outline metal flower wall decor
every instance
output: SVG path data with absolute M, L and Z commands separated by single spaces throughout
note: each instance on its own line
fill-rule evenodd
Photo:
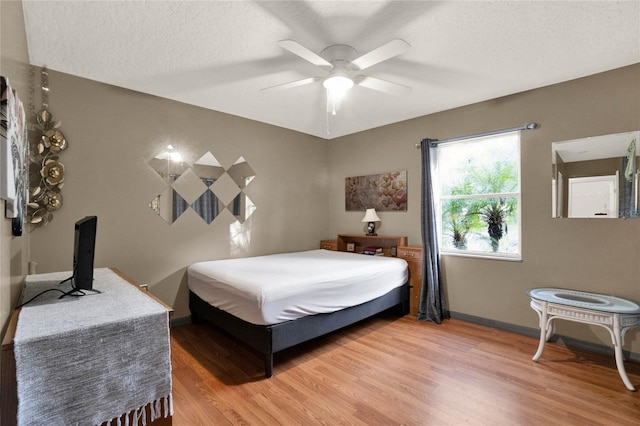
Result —
M 65 167 L 59 160 L 58 154 L 67 148 L 68 144 L 62 132 L 58 130 L 61 125 L 61 121 L 54 121 L 52 115 L 48 110 L 48 92 L 47 71 L 42 69 L 42 78 L 43 109 L 36 114 L 36 120 L 41 133 L 40 139 L 34 142 L 30 155 L 30 188 L 28 208 L 29 222 L 33 225 L 42 226 L 53 220 L 53 212 L 62 207 L 63 199 L 61 193 L 61 189 L 64 183 Z

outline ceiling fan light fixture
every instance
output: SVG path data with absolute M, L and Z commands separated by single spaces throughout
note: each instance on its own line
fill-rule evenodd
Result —
M 296 87 L 321 80 L 326 91 L 326 108 L 327 116 L 336 114 L 349 89 L 356 85 L 395 95 L 405 95 L 411 92 L 411 88 L 398 84 L 363 75 L 359 75 L 352 78 L 351 73 L 365 69 L 396 56 L 406 51 L 411 46 L 403 40 L 395 39 L 365 54 L 358 57 L 355 49 L 347 45 L 332 45 L 324 49 L 319 55 L 293 40 L 282 40 L 278 42 L 280 46 L 310 63 L 330 73 L 326 78 L 318 77 L 313 77 L 269 87 L 268 89 L 279 89 Z
M 346 91 L 353 87 L 354 83 L 352 79 L 344 75 L 336 74 L 331 76 L 324 80 L 323 85 L 327 90 L 334 91 Z

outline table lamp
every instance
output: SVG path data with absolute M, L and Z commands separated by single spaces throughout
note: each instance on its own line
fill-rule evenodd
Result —
M 365 215 L 361 222 L 368 222 L 367 232 L 366 236 L 378 236 L 375 232 L 375 222 L 380 222 L 381 220 L 376 213 L 375 208 L 366 209 Z

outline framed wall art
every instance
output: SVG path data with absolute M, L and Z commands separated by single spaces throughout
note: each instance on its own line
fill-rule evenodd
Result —
M 376 212 L 383 211 L 407 211 L 407 170 L 394 172 L 364 176 L 348 177 L 345 180 L 345 207 L 347 211 L 364 211 L 368 208 L 375 208 Z
M 0 198 L 5 199 L 5 217 L 12 219 L 12 235 L 17 236 L 22 235 L 24 214 L 26 205 L 28 186 L 28 174 L 27 169 L 28 147 L 26 121 L 24 107 L 17 94 L 11 87 L 8 80 L 4 77 L 0 77 L 0 169 Z

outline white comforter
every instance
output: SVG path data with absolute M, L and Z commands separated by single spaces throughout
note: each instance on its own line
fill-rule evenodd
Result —
M 199 262 L 188 267 L 188 283 L 190 290 L 212 305 L 246 321 L 259 325 L 274 324 L 310 315 L 333 312 L 363 303 L 383 295 L 406 282 L 408 277 L 407 263 L 403 259 L 323 250 L 313 250 L 301 252 L 288 253 L 246 258 Z

